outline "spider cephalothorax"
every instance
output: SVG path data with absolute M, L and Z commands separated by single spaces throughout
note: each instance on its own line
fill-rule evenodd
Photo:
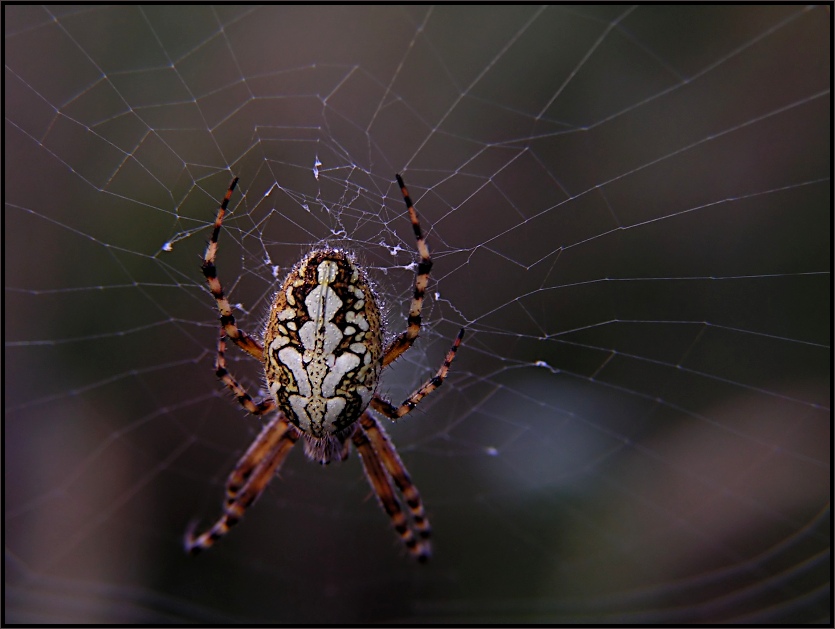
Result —
M 294 266 L 273 300 L 262 344 L 238 328 L 216 273 L 215 261 L 222 221 L 238 179 L 234 178 L 219 208 L 212 236 L 204 256 L 203 271 L 220 312 L 221 331 L 215 364 L 216 373 L 247 411 L 257 416 L 275 413 L 230 474 L 226 486 L 227 496 L 222 517 L 207 531 L 196 537 L 190 527 L 184 539 L 187 551 L 194 553 L 211 546 L 230 529 L 261 494 L 297 440 L 303 435 L 308 458 L 323 463 L 347 458 L 350 442 L 358 449 L 370 484 L 410 553 L 423 562 L 430 556 L 430 526 L 419 494 L 389 438 L 368 408 L 394 420 L 408 414 L 426 395 L 442 385 L 464 333 L 461 329 L 439 371 L 397 407 L 375 393 L 382 369 L 412 346 L 420 331 L 422 305 L 432 263 L 414 206 L 401 177 L 396 175 L 414 231 L 420 256 L 406 330 L 384 346 L 380 308 L 365 273 L 350 254 L 337 249 L 315 249 Z M 256 403 L 225 367 L 225 337 L 262 362 L 271 398 Z

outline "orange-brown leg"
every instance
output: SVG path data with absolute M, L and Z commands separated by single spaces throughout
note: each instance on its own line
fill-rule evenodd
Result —
M 253 338 L 237 327 L 230 304 L 224 294 L 222 286 L 218 278 L 215 263 L 218 247 L 218 239 L 224 216 L 233 192 L 238 181 L 236 176 L 232 181 L 219 207 L 210 241 L 207 247 L 202 265 L 202 271 L 207 280 L 211 293 L 215 297 L 220 313 L 220 323 L 227 336 L 231 340 L 245 351 L 263 361 L 263 347 Z
M 427 381 L 412 394 L 399 406 L 395 406 L 377 394 L 373 397 L 370 404 L 373 409 L 395 421 L 413 410 L 424 397 L 442 385 L 448 373 L 449 369 L 464 335 L 463 327 L 459 332 L 442 365 L 434 376 Z
M 265 427 L 254 444 L 241 459 L 227 482 L 227 494 L 231 496 L 227 499 L 222 515 L 212 527 L 200 535 L 194 535 L 195 521 L 186 532 L 184 543 L 187 552 L 194 554 L 211 547 L 233 527 L 243 516 L 247 508 L 253 504 L 262 493 L 281 465 L 292 447 L 299 438 L 299 431 L 281 416 Z M 265 445 L 274 438 L 273 432 L 277 433 L 282 430 L 272 449 L 264 449 Z M 255 462 L 254 470 L 247 474 L 239 468 Z M 261 456 L 260 460 L 252 456 L 254 448 Z M 238 485 L 239 479 L 243 479 L 243 485 Z
M 234 395 L 243 408 L 252 414 L 258 416 L 263 415 L 275 409 L 276 405 L 272 398 L 267 398 L 256 404 L 252 398 L 246 390 L 242 387 L 228 370 L 226 366 L 225 353 L 226 345 L 224 340 L 225 332 L 221 327 L 218 342 L 215 364 L 215 371 L 216 375 L 229 389 Z
M 363 427 L 359 423 L 352 436 L 352 440 L 359 453 L 368 479 L 383 508 L 389 516 L 396 531 L 412 556 L 422 562 L 428 560 L 430 553 L 428 541 L 423 539 L 416 535 L 412 525 L 398 500 L 392 481 L 380 459 Z
M 417 247 L 420 258 L 417 269 L 413 296 L 407 321 L 407 329 L 393 340 L 386 349 L 383 359 L 383 366 L 387 365 L 397 358 L 411 346 L 419 334 L 421 325 L 421 311 L 425 293 L 429 280 L 432 263 L 428 247 L 423 236 L 418 216 L 411 198 L 401 176 L 397 173 L 396 178 L 399 186 L 400 186 L 417 241 Z
M 427 555 L 432 551 L 429 540 L 431 533 L 431 528 L 419 493 L 403 463 L 382 427 L 370 413 L 366 412 L 360 419 L 360 423 L 386 470 L 393 480 L 400 491 L 410 511 L 413 524 L 425 547 Z
M 264 426 L 259 434 L 244 454 L 238 461 L 227 479 L 226 486 L 227 503 L 234 501 L 237 496 L 250 480 L 255 470 L 276 448 L 279 442 L 292 427 L 292 426 L 280 412 L 269 423 Z

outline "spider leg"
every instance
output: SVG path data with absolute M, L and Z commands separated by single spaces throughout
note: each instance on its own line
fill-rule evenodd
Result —
M 463 327 L 459 332 L 442 365 L 436 374 L 421 386 L 398 407 L 376 394 L 372 399 L 370 405 L 373 409 L 393 420 L 399 419 L 414 409 L 421 399 L 442 385 L 448 373 L 449 368 L 455 356 L 464 334 Z
M 259 416 L 269 412 L 275 409 L 276 405 L 275 401 L 271 398 L 267 398 L 256 404 L 248 393 L 236 380 L 226 367 L 225 353 L 226 345 L 224 341 L 225 331 L 221 328 L 218 343 L 215 365 L 216 375 L 230 390 L 245 410 L 254 415 Z
M 211 238 L 204 255 L 202 266 L 202 271 L 207 280 L 211 293 L 215 298 L 221 315 L 220 320 L 221 326 L 231 340 L 242 349 L 260 360 L 263 360 L 264 349 L 255 339 L 237 327 L 230 304 L 224 294 L 222 286 L 218 278 L 215 263 L 218 247 L 218 239 L 223 219 L 233 192 L 239 179 L 235 177 L 232 181 L 220 205 L 216 218 Z
M 410 476 L 391 442 L 382 427 L 370 413 L 366 412 L 360 417 L 360 423 L 386 470 L 396 484 L 409 508 L 414 526 L 418 533 L 420 539 L 424 545 L 427 556 L 431 551 L 429 539 L 431 535 L 431 528 L 419 492 L 411 480 Z
M 352 435 L 352 440 L 360 455 L 367 478 L 379 500 L 381 505 L 392 521 L 393 526 L 410 553 L 419 561 L 424 562 L 429 559 L 430 551 L 428 540 L 415 535 L 413 528 L 397 497 L 392 481 L 384 466 L 381 462 L 380 455 L 375 450 L 363 426 L 359 424 Z
M 287 423 L 283 416 L 278 416 L 265 427 L 255 443 L 241 459 L 227 482 L 227 492 L 230 493 L 236 487 L 241 475 L 239 468 L 256 463 L 244 482 L 226 502 L 223 513 L 213 526 L 202 534 L 195 536 L 196 521 L 189 527 L 185 535 L 184 545 L 187 552 L 194 554 L 211 547 L 239 521 L 248 507 L 252 505 L 262 493 L 281 465 L 292 447 L 299 438 L 299 431 Z M 265 447 L 275 436 L 267 433 L 275 433 L 279 434 L 271 450 Z M 261 454 L 260 461 L 254 454 Z
M 253 473 L 261 462 L 268 458 L 270 453 L 274 451 L 280 440 L 285 437 L 288 431 L 295 429 L 280 412 L 274 419 L 264 426 L 259 434 L 244 454 L 238 461 L 228 477 L 226 484 L 227 503 L 232 503 L 252 477 Z
M 417 247 L 420 257 L 415 279 L 415 285 L 407 322 L 407 329 L 393 340 L 386 349 L 383 358 L 383 366 L 387 365 L 397 358 L 411 346 L 419 334 L 421 325 L 421 312 L 425 291 L 428 284 L 432 262 L 428 247 L 423 236 L 418 216 L 401 176 L 397 173 L 396 178 L 401 189 L 417 241 Z

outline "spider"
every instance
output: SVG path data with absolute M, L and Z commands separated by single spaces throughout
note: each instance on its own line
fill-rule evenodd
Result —
M 228 476 L 223 513 L 211 528 L 195 536 L 196 521 L 186 530 L 185 549 L 193 555 L 212 546 L 233 527 L 263 492 L 296 442 L 302 437 L 307 458 L 325 464 L 346 459 L 352 442 L 361 458 L 368 481 L 409 553 L 423 563 L 431 555 L 431 530 L 421 498 L 388 436 L 368 408 L 396 421 L 413 410 L 424 397 L 442 385 L 465 332 L 462 327 L 438 372 L 397 407 L 376 393 L 381 371 L 412 346 L 420 331 L 422 305 L 432 263 L 414 205 L 399 173 L 397 178 L 417 242 L 418 263 L 406 329 L 384 347 L 380 307 L 363 269 L 348 252 L 332 248 L 313 249 L 295 265 L 274 297 L 261 343 L 238 327 L 216 272 L 215 264 L 222 221 L 239 178 L 234 177 L 220 205 L 201 268 L 221 314 L 215 366 L 216 374 L 247 412 L 257 416 L 274 414 Z M 272 397 L 256 402 L 226 368 L 226 338 L 263 363 L 266 383 Z

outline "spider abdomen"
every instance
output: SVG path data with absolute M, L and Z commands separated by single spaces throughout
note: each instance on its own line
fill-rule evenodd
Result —
M 376 389 L 382 365 L 383 341 L 380 311 L 364 272 L 346 252 L 335 249 L 321 249 L 310 252 L 292 269 L 274 299 L 264 337 L 265 372 L 269 389 L 279 408 L 290 421 L 310 437 L 323 440 L 342 432 L 355 422 L 367 407 Z

